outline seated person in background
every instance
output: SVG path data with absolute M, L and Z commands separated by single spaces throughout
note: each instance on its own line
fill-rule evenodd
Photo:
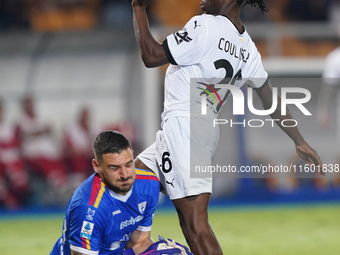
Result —
M 287 6 L 285 10 L 285 12 L 290 19 L 290 20 L 295 21 L 327 21 L 328 19 L 329 8 L 331 3 L 331 0 L 322 0 L 324 1 L 316 0 L 289 0 Z
M 23 205 L 26 201 L 28 195 L 28 176 L 25 170 L 20 154 L 18 147 L 18 142 L 15 136 L 15 127 L 9 123 L 5 121 L 3 111 L 3 102 L 0 98 L 0 205 L 2 205 L 9 209 L 15 209 Z
M 75 188 L 79 186 L 88 176 L 92 174 L 92 169 L 91 164 L 93 152 L 91 148 L 91 144 L 94 139 L 100 132 L 100 127 L 95 125 L 90 118 L 90 110 L 86 107 L 82 107 L 80 111 L 79 115 L 75 121 L 65 129 L 64 145 L 65 155 L 69 168 L 69 172 L 73 178 L 71 183 Z
M 340 140 L 340 67 L 340 41 L 339 46 L 333 50 L 327 55 L 322 76 L 322 84 L 319 95 L 317 107 L 317 117 L 318 121 L 322 128 L 329 128 L 332 122 L 331 113 L 332 113 L 331 109 L 335 107 L 335 119 L 334 123 L 336 128 L 336 134 L 334 138 L 339 144 Z M 323 189 L 327 187 L 328 184 L 326 179 L 315 178 L 315 183 L 317 187 Z M 336 186 L 340 186 L 340 177 L 339 173 L 335 172 L 331 174 L 333 178 L 332 182 Z M 334 164 L 340 164 L 340 149 L 338 145 L 335 149 L 336 156 Z M 340 39 L 340 22 L 338 25 L 338 36 Z M 333 100 L 335 96 L 335 106 L 331 103 Z
M 22 101 L 24 114 L 18 122 L 17 132 L 21 144 L 21 152 L 25 162 L 26 166 L 28 166 L 29 170 L 42 176 L 52 188 L 58 192 L 66 188 L 67 178 L 65 169 L 58 146 L 53 139 L 51 127 L 37 116 L 33 104 L 33 99 L 27 95 Z

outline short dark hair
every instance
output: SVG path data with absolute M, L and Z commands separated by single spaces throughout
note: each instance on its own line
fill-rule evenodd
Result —
M 93 143 L 93 149 L 95 156 L 97 160 L 101 160 L 103 159 L 103 155 L 109 153 L 119 153 L 128 148 L 132 149 L 132 147 L 128 139 L 122 134 L 116 131 L 108 130 L 109 131 L 104 131 L 99 134 L 95 139 Z
M 267 12 L 269 11 L 264 1 L 265 0 L 237 0 L 240 6 L 242 5 L 244 6 L 249 4 L 254 7 L 256 7 L 256 5 L 258 5 L 262 12 L 262 13 Z

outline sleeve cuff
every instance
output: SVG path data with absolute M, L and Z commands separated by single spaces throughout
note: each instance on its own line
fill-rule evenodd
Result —
M 162 45 L 168 59 L 171 64 L 176 65 L 177 65 L 177 64 L 172 55 L 169 49 L 167 39 L 164 40 Z
M 151 226 L 146 227 L 142 226 L 138 226 L 137 230 L 138 230 L 142 232 L 146 232 L 151 231 Z
M 75 246 L 71 244 L 70 247 L 70 249 L 80 253 L 82 254 L 91 255 L 98 255 L 99 253 L 99 251 L 93 251 L 89 250 L 79 247 Z

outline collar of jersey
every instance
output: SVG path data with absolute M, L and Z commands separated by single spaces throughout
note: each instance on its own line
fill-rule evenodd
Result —
M 242 33 L 240 32 L 233 21 L 228 17 L 224 15 L 220 15 L 228 19 L 234 26 L 237 32 L 241 35 L 243 35 L 245 32 L 246 31 L 243 25 L 242 24 L 243 32 Z
M 109 192 L 111 196 L 120 201 L 125 202 L 128 200 L 132 193 L 133 187 L 132 185 L 132 187 L 128 192 L 127 194 L 123 195 L 116 193 L 113 191 L 109 189 Z

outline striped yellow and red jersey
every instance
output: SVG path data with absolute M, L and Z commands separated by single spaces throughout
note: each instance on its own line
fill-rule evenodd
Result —
M 57 242 L 50 255 L 70 255 L 70 249 L 74 250 L 83 254 L 95 255 L 100 254 L 122 254 L 125 246 L 131 235 L 135 230 L 146 231 L 150 231 L 154 212 L 158 201 L 160 186 L 158 179 L 155 174 L 148 170 L 136 169 L 136 179 L 131 190 L 125 196 L 115 193 L 107 188 L 97 174 L 94 174 L 86 180 L 83 183 L 74 193 L 67 207 L 62 236 Z

